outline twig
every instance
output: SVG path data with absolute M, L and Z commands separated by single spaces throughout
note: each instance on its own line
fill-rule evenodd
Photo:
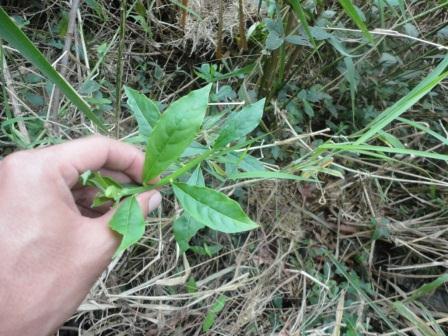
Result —
M 224 4 L 224 0 L 219 0 L 219 4 L 218 23 L 218 27 L 217 38 L 216 45 L 217 43 L 216 54 L 216 58 L 217 60 L 221 60 L 223 55 L 221 54 L 223 53 L 222 46 L 223 25 L 223 20 Z
M 119 137 L 119 125 L 121 114 L 121 94 L 123 82 L 123 55 L 125 40 L 126 16 L 127 0 L 121 0 L 120 17 L 120 24 L 119 47 L 118 52 L 116 80 L 116 89 L 115 112 L 115 135 L 118 140 Z
M 80 4 L 80 0 L 71 0 L 71 8 L 69 13 L 69 17 L 68 28 L 65 38 L 64 46 L 61 60 L 59 68 L 60 73 L 62 77 L 66 77 L 69 55 L 75 31 L 75 27 L 77 12 Z M 60 92 L 59 88 L 55 87 L 54 91 L 53 98 L 50 102 L 51 106 L 50 115 L 51 119 L 57 120 L 57 116 L 59 108 L 60 98 Z
M 369 32 L 372 34 L 388 36 L 405 38 L 416 41 L 426 44 L 431 45 L 439 49 L 441 49 L 448 50 L 448 47 L 440 44 L 422 39 L 405 34 L 395 31 L 396 30 L 384 29 L 377 28 Z M 348 31 L 353 32 L 362 32 L 361 30 L 344 28 L 334 27 L 328 27 L 325 29 L 330 30 Z
M 263 145 L 246 148 L 237 150 L 234 151 L 236 152 L 244 152 L 242 151 L 261 149 L 279 146 L 289 144 L 302 139 L 312 137 L 317 135 L 321 135 L 323 133 L 330 131 L 330 130 L 331 129 L 327 128 L 322 130 L 310 133 L 305 134 L 297 135 L 288 139 L 283 140 L 279 141 L 276 141 L 270 144 Z
M 245 27 L 246 23 L 244 17 L 244 7 L 243 0 L 239 0 L 239 8 L 238 6 L 239 14 L 239 46 L 241 51 L 243 51 L 247 49 L 247 44 Z
M 181 28 L 185 34 L 185 30 L 188 13 L 188 0 L 182 0 L 182 5 L 185 7 L 180 10 L 182 11 L 181 16 L 180 24 Z
M 3 55 L 2 59 L 3 67 L 3 74 L 7 91 L 11 102 L 12 108 L 14 114 L 17 119 L 17 123 L 19 130 L 24 142 L 27 144 L 30 144 L 30 138 L 25 124 L 22 118 L 23 114 L 20 108 L 20 105 L 16 97 L 17 97 L 13 84 L 11 76 L 8 67 L 5 57 Z
M 77 15 L 78 23 L 79 27 L 78 29 L 80 36 L 84 59 L 88 74 L 90 71 L 90 66 L 89 62 L 87 49 L 86 45 L 85 40 L 83 29 L 83 23 L 80 11 L 78 8 Z

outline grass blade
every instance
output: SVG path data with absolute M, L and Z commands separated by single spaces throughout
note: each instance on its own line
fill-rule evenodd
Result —
M 374 43 L 373 37 L 372 36 L 368 30 L 362 18 L 353 4 L 351 0 L 339 0 L 340 3 L 347 15 L 351 17 L 354 22 L 363 33 L 363 34 L 367 39 L 370 43 Z
M 432 136 L 438 140 L 442 143 L 448 146 L 448 139 L 444 137 L 436 132 L 418 122 L 413 121 L 408 119 L 399 117 L 397 120 L 404 123 L 409 125 L 428 134 Z
M 431 152 L 400 148 L 381 146 L 366 145 L 360 144 L 362 145 L 347 143 L 342 144 L 324 144 L 319 147 L 325 149 L 336 149 L 344 151 L 350 151 L 354 152 L 365 151 L 370 151 L 386 153 L 390 153 L 406 155 L 412 155 L 412 156 L 428 158 L 439 160 L 448 161 L 448 155 Z
M 1 7 L 0 8 L 0 37 L 9 43 L 12 47 L 16 49 L 37 68 L 66 95 L 69 100 L 80 110 L 101 130 L 105 131 L 105 127 L 101 121 L 91 110 L 87 103 L 75 90 L 52 66 L 46 59 L 44 55 L 39 51 L 29 39 Z
M 304 177 L 295 175 L 288 173 L 276 171 L 254 171 L 250 172 L 237 173 L 230 176 L 229 175 L 229 179 L 233 180 L 244 179 L 268 179 L 266 180 L 273 179 L 283 179 L 301 181 L 311 182 L 315 182 L 314 180 L 308 179 Z
M 410 297 L 405 300 L 405 302 L 413 301 L 421 297 L 432 293 L 438 288 L 448 282 L 448 273 L 446 273 L 429 283 L 423 285 L 414 291 L 414 292 Z
M 372 137 L 394 120 L 396 119 L 415 104 L 424 96 L 428 93 L 443 80 L 448 76 L 448 72 L 442 73 L 448 65 L 448 54 L 437 68 L 432 71 L 424 80 L 406 95 L 399 100 L 393 105 L 384 111 L 368 126 L 368 130 L 363 134 L 361 135 L 359 139 L 355 141 L 355 144 L 359 144 L 367 142 Z

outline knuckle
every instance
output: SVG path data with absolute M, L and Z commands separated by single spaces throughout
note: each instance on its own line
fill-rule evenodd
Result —
M 94 139 L 92 140 L 100 142 L 104 143 L 108 143 L 111 139 L 108 137 L 100 134 L 96 134 L 91 136 L 88 138 Z

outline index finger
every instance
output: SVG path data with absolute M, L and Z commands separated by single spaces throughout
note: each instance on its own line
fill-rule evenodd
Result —
M 78 180 L 80 175 L 87 170 L 97 171 L 103 168 L 124 173 L 136 182 L 141 182 L 142 173 L 144 161 L 144 153 L 134 146 L 102 136 L 91 136 L 89 137 L 76 140 L 44 149 L 53 153 L 62 168 L 62 173 L 68 185 L 73 186 Z

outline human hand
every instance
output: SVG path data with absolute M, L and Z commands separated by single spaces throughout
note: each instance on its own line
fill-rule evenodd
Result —
M 94 136 L 46 148 L 17 152 L 6 157 L 0 164 L 0 303 L 0 336 L 31 335 L 47 335 L 56 330 L 78 307 L 94 283 L 108 264 L 121 239 L 106 225 L 115 211 L 105 206 L 94 211 L 89 207 L 95 194 L 95 189 L 79 186 L 79 176 L 86 170 L 101 171 L 103 175 L 110 176 L 121 182 L 141 182 L 144 157 L 142 152 L 130 145 L 99 136 Z M 161 198 L 159 191 L 152 190 L 136 197 L 145 216 L 159 205 Z

